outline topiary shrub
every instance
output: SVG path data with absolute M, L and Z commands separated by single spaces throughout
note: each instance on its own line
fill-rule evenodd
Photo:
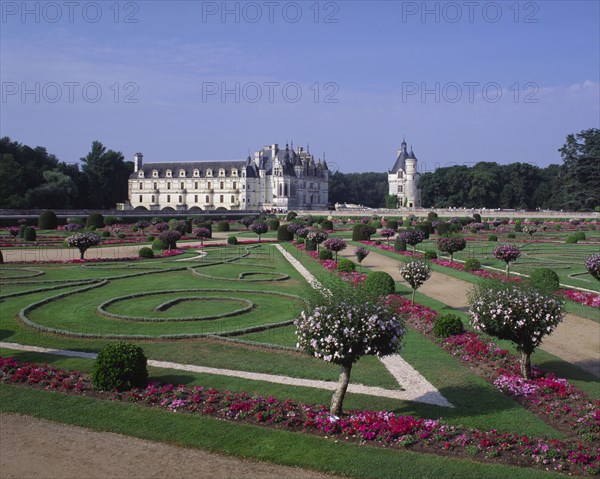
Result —
M 407 251 L 407 246 L 406 242 L 402 240 L 403 239 L 399 236 L 395 239 L 394 246 L 394 250 L 397 252 L 402 252 Z
M 93 226 L 96 228 L 100 228 L 104 227 L 104 218 L 102 214 L 100 213 L 91 213 L 88 217 L 86 223 L 86 227 L 90 227 Z
M 547 294 L 552 293 L 556 291 L 560 288 L 560 283 L 559 278 L 556 272 L 548 268 L 541 268 L 533 271 L 530 277 L 530 284 L 542 292 Z
M 398 221 L 394 220 L 387 220 L 384 227 L 392 229 L 396 231 L 397 231 L 398 227 Z
M 236 236 L 232 235 L 230 235 L 227 240 L 227 244 L 232 245 L 236 245 L 238 244 L 238 240 Z
M 24 231 L 24 234 L 23 239 L 26 241 L 36 241 L 36 229 L 30 226 L 27 226 Z
M 294 238 L 294 233 L 288 229 L 288 225 L 284 225 L 280 225 L 277 229 L 277 239 L 279 242 L 292 241 Z
M 215 226 L 215 231 L 220 232 L 226 232 L 230 231 L 230 226 L 228 222 L 226 221 L 219 221 Z
M 148 375 L 147 368 L 147 359 L 141 347 L 135 345 L 131 343 L 119 342 L 115 343 L 110 343 L 100 350 L 92 368 L 92 383 L 95 389 L 107 391 L 118 390 L 125 390 L 133 387 L 144 388 L 147 384 Z
M 481 265 L 479 261 L 474 258 L 470 258 L 465 261 L 464 265 L 464 269 L 467 271 L 473 271 L 481 269 Z
M 345 259 L 341 259 L 338 263 L 337 270 L 341 272 L 345 272 L 350 273 L 355 271 L 356 266 L 351 260 L 347 259 L 343 258 Z
M 267 223 L 270 231 L 278 231 L 278 229 L 280 225 L 280 223 L 278 219 L 269 219 Z
M 370 226 L 376 229 L 380 229 L 383 226 L 381 221 L 377 220 L 375 221 L 370 222 Z
M 460 334 L 464 332 L 464 327 L 461 319 L 457 316 L 453 314 L 445 314 L 438 316 L 433 327 L 433 331 L 436 336 L 440 338 L 448 338 L 449 336 L 456 335 Z
M 154 253 L 152 249 L 149 247 L 142 247 L 139 251 L 138 253 L 140 258 L 152 258 L 154 257 Z
M 370 293 L 376 294 L 378 296 L 386 296 L 395 292 L 395 282 L 393 278 L 387 273 L 381 271 L 377 271 L 369 274 L 366 278 L 363 284 L 365 288 L 369 289 Z
M 422 223 L 418 223 L 415 225 L 415 229 L 424 233 L 424 239 L 428 239 L 430 234 L 431 233 L 433 228 L 432 229 L 431 223 L 423 222 Z
M 441 236 L 446 235 L 450 233 L 450 229 L 452 225 L 451 223 L 443 222 L 439 222 L 437 226 L 437 234 Z
M 424 253 L 424 258 L 429 260 L 433 259 L 437 259 L 437 254 L 435 251 L 427 250 Z
M 126 234 L 124 233 L 118 233 L 117 237 L 120 239 L 124 239 L 126 238 Z
M 309 252 L 312 251 L 316 251 L 317 249 L 317 243 L 308 239 L 306 239 L 305 242 L 305 251 Z
M 102 237 L 107 238 L 111 236 L 111 233 L 108 231 L 103 231 L 101 234 Z
M 513 233 L 508 233 L 507 236 L 507 238 L 512 239 L 516 238 L 516 235 Z
M 579 241 L 584 241 L 586 240 L 586 236 L 584 232 L 582 231 L 576 231 L 573 236 Z
M 146 238 L 147 241 L 150 242 L 154 241 L 155 240 L 155 236 L 153 235 L 148 235 Z
M 488 237 L 488 241 L 491 242 L 497 242 L 498 240 L 498 239 L 497 235 L 489 235 Z
M 320 224 L 321 229 L 330 231 L 334 229 L 333 222 L 329 220 L 325 220 Z
M 367 226 L 364 224 L 360 223 L 353 225 L 352 236 L 352 241 L 365 241 L 369 239 L 369 235 L 365 231 Z
M 48 229 L 50 230 L 58 228 L 58 219 L 56 215 L 53 211 L 49 210 L 44 210 L 40 215 L 38 219 L 38 228 L 43 229 Z
M 298 215 L 296 212 L 292 211 L 291 211 L 287 213 L 286 217 L 286 221 L 289 221 L 287 222 L 294 220 Z
M 26 224 L 22 224 L 19 226 L 19 230 L 18 234 L 19 238 L 23 239 L 24 238 L 25 230 L 26 230 L 28 226 Z
M 154 250 L 158 250 L 162 251 L 163 250 L 168 249 L 168 244 L 160 239 L 161 238 L 157 238 L 153 240 L 152 245 L 152 249 Z
M 433 221 L 438 219 L 438 215 L 436 212 L 432 211 L 430 211 L 427 216 L 428 221 L 433 222 Z
M 323 249 L 319 251 L 319 255 L 318 256 L 319 260 L 329 260 L 333 259 L 333 252 L 326 249 Z
M 578 242 L 577 236 L 571 235 L 566 238 L 565 243 L 570 244 L 574 244 Z

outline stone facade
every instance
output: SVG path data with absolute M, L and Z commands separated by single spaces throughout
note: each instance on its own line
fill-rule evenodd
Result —
M 396 162 L 392 168 L 388 173 L 389 195 L 397 196 L 398 200 L 398 206 L 401 208 L 421 208 L 421 192 L 419 184 L 420 175 L 417 171 L 417 160 L 412 149 L 409 154 L 406 143 L 404 140 L 399 151 L 398 149 Z
M 328 185 L 329 173 L 326 161 L 315 161 L 313 156 L 300 146 L 295 150 L 287 145 L 281 150 L 276 143 L 255 152 L 254 157 L 248 156 L 247 161 L 211 161 L 176 163 L 143 163 L 143 155 L 139 153 L 134 154 L 134 170 L 129 179 L 129 201 L 123 208 L 156 211 L 180 211 L 243 210 L 277 209 L 283 211 L 294 209 L 326 209 L 328 200 Z

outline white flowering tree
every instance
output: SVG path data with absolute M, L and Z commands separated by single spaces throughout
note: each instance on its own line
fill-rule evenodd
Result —
M 67 246 L 71 247 L 75 247 L 79 249 L 80 253 L 80 259 L 84 259 L 84 255 L 88 248 L 98 245 L 100 242 L 100 238 L 97 234 L 89 232 L 83 233 L 77 233 L 70 236 L 65 240 Z
M 531 378 L 531 355 L 545 336 L 551 334 L 564 317 L 564 304 L 554 296 L 544 295 L 528 285 L 489 280 L 474 286 L 469 295 L 471 323 L 475 329 L 500 339 L 508 340 L 516 344 L 518 350 L 521 354 L 521 374 L 526 379 Z
M 324 280 L 320 280 L 324 287 L 310 294 L 307 299 L 307 306 L 296 323 L 297 347 L 318 358 L 340 365 L 340 374 L 337 388 L 333 395 L 330 410 L 330 414 L 339 416 L 342 412 L 343 402 L 349 382 L 352 366 L 364 355 L 384 356 L 400 352 L 402 345 L 401 340 L 404 334 L 403 319 L 394 313 L 393 309 L 375 297 L 365 288 L 359 286 L 355 287 L 340 280 Z
M 417 260 L 401 264 L 400 269 L 400 274 L 411 287 L 413 291 L 412 294 L 412 304 L 414 304 L 415 292 L 422 284 L 430 278 L 431 274 L 431 270 L 428 264 L 422 261 Z

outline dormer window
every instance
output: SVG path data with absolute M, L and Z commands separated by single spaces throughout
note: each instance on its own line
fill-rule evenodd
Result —
M 219 177 L 224 177 L 225 175 L 225 169 L 221 168 L 220 170 L 219 168 Z
M 200 174 L 198 169 L 194 169 L 193 172 L 193 176 L 195 177 L 199 177 L 200 175 Z
M 206 170 L 206 176 L 208 177 L 212 177 L 212 168 L 211 170 L 210 168 Z
M 172 177 L 172 172 L 169 168 L 167 171 L 166 169 L 166 177 L 170 177 L 168 178 Z
M 231 172 L 231 176 L 236 177 L 238 176 L 238 170 L 234 168 Z
M 179 176 L 181 177 L 185 177 L 186 175 L 186 174 L 185 170 L 181 169 L 179 172 Z
M 138 173 L 138 177 L 140 178 L 144 178 L 144 174 L 143 170 L 140 170 Z
M 153 178 L 157 178 L 158 176 L 158 172 L 157 170 L 153 170 L 152 172 L 152 176 Z

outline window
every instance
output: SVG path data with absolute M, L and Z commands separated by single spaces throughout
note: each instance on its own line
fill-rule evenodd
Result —
M 235 201 L 235 196 L 233 195 L 231 195 L 231 203 L 234 203 Z
M 154 205 L 155 202 L 155 195 L 152 195 L 151 200 Z
M 212 177 L 212 169 L 208 168 L 210 169 L 207 169 L 206 174 L 207 177 Z
M 210 196 L 206 195 L 205 200 L 206 203 L 208 204 L 210 202 L 209 197 Z
M 182 200 L 182 195 L 179 195 L 179 204 L 182 204 L 183 198 Z
M 234 180 L 233 185 L 233 189 L 236 189 L 236 183 Z
M 224 189 L 224 183 L 222 180 L 220 183 L 220 189 Z
M 212 185 L 210 181 L 207 183 L 207 188 L 210 190 L 212 187 Z
M 231 176 L 237 177 L 238 175 L 238 170 L 234 168 L 233 170 L 232 168 Z
M 140 178 L 144 178 L 144 174 L 143 170 L 140 170 L 138 173 L 138 177 Z
M 198 195 L 194 195 L 194 202 L 197 203 L 198 203 Z
M 166 169 L 166 177 L 172 177 L 172 171 L 168 169 L 167 171 Z
M 155 181 L 153 184 L 153 189 L 156 190 L 158 189 L 158 185 Z
M 196 182 L 194 184 L 194 189 L 198 190 L 197 189 L 199 188 L 199 184 L 200 183 Z
M 143 202 L 143 198 L 142 195 L 139 195 L 139 202 L 142 203 Z
M 183 189 L 185 188 L 185 184 L 186 183 L 182 182 L 180 184 L 180 189 L 184 190 Z
M 142 190 L 143 188 L 143 184 L 141 181 L 139 184 L 139 189 Z
M 171 183 L 169 182 L 167 182 L 167 189 L 171 189 Z
M 181 177 L 185 177 L 186 175 L 186 174 L 185 170 L 181 169 L 179 172 L 179 176 Z
M 158 176 L 158 172 L 157 170 L 153 170 L 152 173 L 152 177 L 157 178 Z
M 219 168 L 219 177 L 224 177 L 225 175 L 225 171 L 222 167 L 220 170 Z
M 170 199 L 170 195 L 167 195 L 167 202 L 168 202 L 172 201 Z
M 195 177 L 199 177 L 200 175 L 199 176 L 199 171 L 198 169 L 194 169 L 193 172 L 193 176 Z
M 224 201 L 224 195 L 220 195 L 220 203 L 223 203 Z

